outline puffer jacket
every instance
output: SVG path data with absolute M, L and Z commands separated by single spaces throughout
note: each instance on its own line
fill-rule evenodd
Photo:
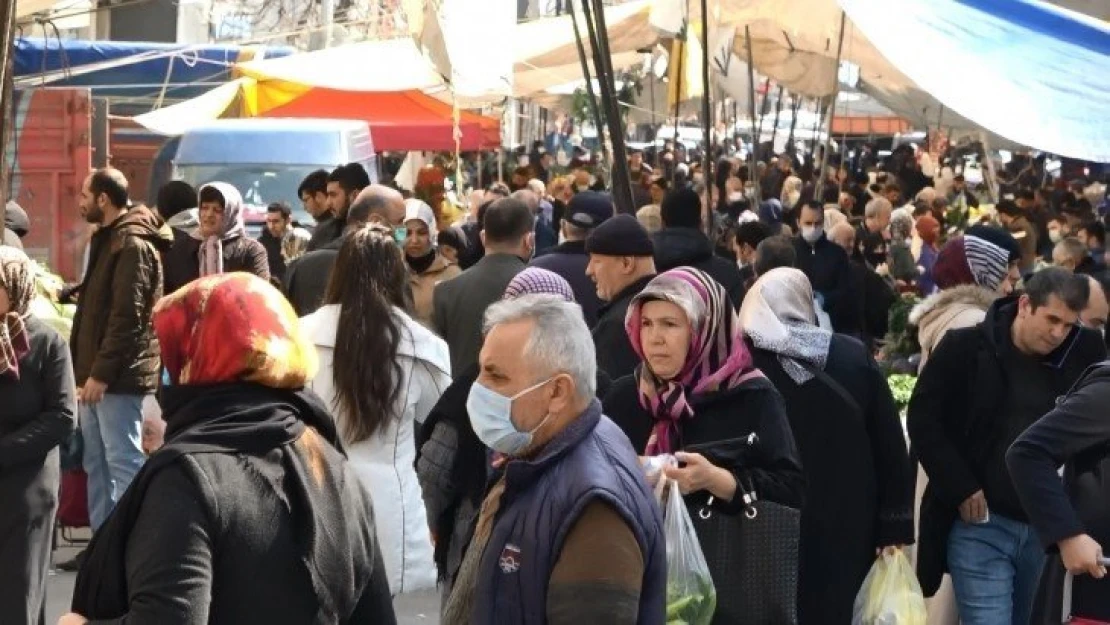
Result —
M 174 238 L 172 249 L 165 256 L 165 282 L 166 292 L 170 293 L 200 277 L 199 252 L 202 242 L 193 236 L 186 236 L 183 230 L 175 230 L 178 234 Z M 228 273 L 239 271 L 251 273 L 268 281 L 271 277 L 266 250 L 261 243 L 246 236 L 241 236 L 222 243 L 224 271 Z
M 158 344 L 151 325 L 151 316 L 154 305 L 163 293 L 163 264 L 161 255 L 174 242 L 171 230 L 156 213 L 143 206 L 136 206 L 93 235 L 89 264 L 74 317 L 70 342 L 77 386 L 81 386 L 90 377 L 107 384 L 107 392 L 121 394 L 144 394 L 154 391 L 159 380 L 160 357 Z
M 923 369 L 932 351 L 949 330 L 975 326 L 983 321 L 991 304 L 999 297 L 998 293 L 986 289 L 977 285 L 963 285 L 938 292 L 917 304 L 910 313 L 908 322 L 918 328 L 918 340 L 922 350 L 919 371 Z

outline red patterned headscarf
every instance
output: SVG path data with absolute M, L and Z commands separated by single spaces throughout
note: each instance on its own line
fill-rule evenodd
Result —
M 21 249 L 7 246 L 0 246 L 0 289 L 4 289 L 9 301 L 9 310 L 0 317 L 0 376 L 19 380 L 19 362 L 30 350 L 29 340 L 24 320 L 29 314 L 30 305 L 36 293 L 33 267 L 31 261 Z
M 673 452 L 677 446 L 674 437 L 677 420 L 695 416 L 687 396 L 732 388 L 763 373 L 753 367 L 751 354 L 743 338 L 736 310 L 723 287 L 704 272 L 688 267 L 681 267 L 656 276 L 631 303 L 626 318 L 626 330 L 635 351 L 643 363 L 639 368 L 640 403 L 653 417 L 655 425 L 646 450 L 647 455 Z M 641 342 L 642 307 L 645 303 L 659 300 L 671 302 L 684 311 L 692 328 L 691 341 L 683 367 L 673 379 L 663 381 L 650 371 L 645 359 Z
M 316 348 L 302 334 L 297 316 L 284 296 L 266 281 L 251 274 L 237 272 L 204 277 L 194 281 L 160 300 L 154 310 L 153 325 L 160 343 L 163 362 L 174 385 L 205 385 L 240 381 L 256 383 L 273 388 L 294 389 L 303 387 L 314 376 L 317 366 Z

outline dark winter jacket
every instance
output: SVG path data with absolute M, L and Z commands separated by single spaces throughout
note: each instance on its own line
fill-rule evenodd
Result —
M 824 373 L 844 391 L 838 391 L 824 380 L 815 377 L 799 385 L 787 374 L 777 354 L 753 348 L 754 363 L 781 392 L 806 475 L 806 505 L 802 512 L 798 595 L 799 623 L 839 625 L 851 622 L 854 598 L 875 560 L 875 548 L 912 543 L 914 535 L 913 512 L 914 473 L 910 463 L 900 419 L 886 379 L 863 344 L 850 336 L 833 334 Z
M 1110 545 L 1110 419 L 1106 419 L 1106 407 L 1110 401 L 1110 366 L 1104 363 L 1092 367 L 1054 409 L 1027 430 L 1011 447 L 1006 457 L 1014 485 L 1043 545 L 1051 553 L 1043 571 L 1032 623 L 1039 625 L 1059 622 L 1062 611 L 1063 568 L 1056 548 L 1058 541 L 1086 533 L 1105 548 Z M 1073 614 L 1105 622 L 1110 621 L 1110 579 L 1096 580 L 1086 575 L 1075 578 L 1073 590 Z M 1060 480 L 1056 468 L 1065 465 L 1064 481 Z
M 158 344 L 151 325 L 151 315 L 154 305 L 163 295 L 163 263 L 161 253 L 170 247 L 173 237 L 171 230 L 151 209 L 140 206 L 127 211 L 113 222 L 99 229 L 93 236 L 88 267 L 75 313 L 70 340 L 76 382 L 79 387 L 90 377 L 107 384 L 107 393 L 144 394 L 154 391 L 159 381 L 160 358 Z
M 605 372 L 613 379 L 618 379 L 633 373 L 640 360 L 633 348 L 625 327 L 625 318 L 632 299 L 642 291 L 654 276 L 645 276 L 629 285 L 614 297 L 613 301 L 606 304 L 600 309 L 599 318 L 592 331 L 598 367 Z
M 745 484 L 752 483 L 759 498 L 800 509 L 804 500 L 805 481 L 800 459 L 781 396 L 768 379 L 758 377 L 729 390 L 709 393 L 691 398 L 694 417 L 678 421 L 679 434 L 677 450 L 687 446 L 734 441 L 734 462 L 726 468 Z M 627 376 L 614 382 L 604 401 L 604 412 L 627 434 L 638 454 L 645 449 L 654 424 L 651 416 L 640 404 L 636 376 Z M 726 514 L 735 515 L 744 508 L 740 501 L 724 502 L 717 498 L 711 506 Z M 705 492 L 688 496 L 687 503 L 703 505 L 708 498 Z M 757 439 L 754 445 L 747 445 L 747 437 L 754 433 Z
M 320 220 L 314 229 L 306 250 L 309 252 L 325 248 L 331 243 L 342 238 L 346 225 L 346 221 L 333 216 L 329 216 Z
M 600 501 L 613 508 L 635 536 L 644 565 L 639 587 L 638 625 L 660 625 L 664 624 L 667 587 L 666 545 L 661 514 L 635 453 L 620 429 L 601 413 L 600 403 L 595 399 L 588 409 L 544 447 L 535 458 L 509 460 L 504 469 L 505 490 L 478 571 L 471 622 L 477 624 L 544 624 L 552 572 L 559 559 L 564 541 L 588 504 Z M 605 589 L 580 588 L 587 596 Z
M 852 279 L 848 256 L 844 249 L 828 240 L 824 233 L 812 246 L 799 236 L 793 239 L 797 256 L 796 267 L 805 273 L 809 279 L 815 294 L 820 294 L 823 299 L 823 308 L 829 315 L 835 331 L 846 334 L 857 334 L 861 328 L 853 303 L 857 296 L 852 287 Z
M 603 304 L 597 295 L 595 283 L 585 274 L 590 256 L 585 252 L 585 241 L 567 241 L 553 248 L 545 254 L 532 259 L 530 266 L 546 269 L 563 277 L 571 286 L 577 303 L 582 307 L 587 326 L 593 327 L 597 321 L 599 308 Z
M 679 267 L 687 266 L 702 270 L 725 288 L 731 300 L 738 309 L 741 304 L 744 292 L 743 283 L 738 267 L 735 263 L 715 255 L 712 244 L 706 235 L 697 228 L 665 228 L 654 235 L 655 259 L 656 268 L 660 273 Z
M 268 281 L 271 276 L 266 251 L 261 243 L 244 235 L 222 243 L 224 273 L 247 272 Z M 166 292 L 172 292 L 200 277 L 200 268 L 199 251 L 203 242 L 191 236 L 175 238 L 173 248 L 165 255 L 166 265 Z
M 908 425 L 912 446 L 930 480 L 921 503 L 918 560 L 918 574 L 927 597 L 935 593 L 946 568 L 948 534 L 958 515 L 958 506 L 975 492 L 983 490 L 992 509 L 1007 505 L 1016 498 L 1008 479 L 1002 453 L 1024 429 L 1008 407 L 1019 382 L 1009 379 L 1008 371 L 1020 360 L 1009 336 L 1017 308 L 1017 296 L 997 300 L 988 311 L 985 320 L 975 327 L 948 330 L 931 355 L 918 380 L 909 406 Z M 1023 394 L 1038 386 L 1045 389 L 1041 398 L 1027 398 L 1049 411 L 1056 397 L 1066 392 L 1089 365 L 1106 358 L 1106 348 L 1101 336 L 1092 330 L 1076 327 L 1062 345 L 1041 361 L 1044 377 L 1038 380 L 1023 379 Z M 1025 517 L 1019 510 L 1006 510 L 1005 516 Z
M 279 281 L 284 277 L 286 266 L 282 253 L 282 239 L 271 234 L 268 229 L 264 229 L 257 241 L 262 245 L 266 252 L 270 276 Z
M 308 253 L 290 263 L 283 279 L 283 291 L 298 315 L 303 317 L 316 311 L 322 305 L 331 273 L 343 241 L 342 237 L 328 242 L 323 248 Z

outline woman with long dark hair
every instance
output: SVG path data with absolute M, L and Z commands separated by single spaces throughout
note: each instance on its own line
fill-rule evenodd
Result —
M 319 353 L 321 368 L 311 385 L 333 410 L 355 472 L 371 496 L 374 516 L 393 595 L 435 587 L 436 578 L 431 539 L 416 471 L 414 430 L 423 421 L 451 381 L 449 353 L 446 343 L 411 317 L 406 308 L 406 285 L 409 280 L 402 252 L 394 241 L 392 230 L 372 225 L 349 234 L 339 251 L 324 300 L 324 307 L 302 319 L 302 325 Z

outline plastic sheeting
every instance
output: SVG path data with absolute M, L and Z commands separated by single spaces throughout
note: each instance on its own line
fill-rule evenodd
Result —
M 908 0 L 892 4 L 887 0 L 840 0 L 841 6 L 873 44 L 923 90 L 935 96 L 949 108 L 981 126 L 1011 140 L 1063 156 L 1099 162 L 1110 162 L 1110 125 L 1105 122 L 1110 106 L 1110 91 L 1105 82 L 1110 72 L 1110 25 L 1034 0 Z

